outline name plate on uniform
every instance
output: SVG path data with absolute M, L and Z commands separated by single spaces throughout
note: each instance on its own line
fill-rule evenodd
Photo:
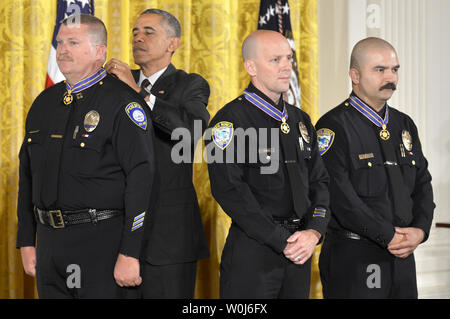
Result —
M 367 154 L 360 154 L 358 155 L 360 160 L 368 159 L 370 158 L 374 158 L 374 154 L 373 153 L 369 153 Z

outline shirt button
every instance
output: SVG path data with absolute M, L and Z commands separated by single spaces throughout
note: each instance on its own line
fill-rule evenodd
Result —
M 412 165 L 416 166 L 414 165 L 416 164 L 415 160 L 412 160 Z
M 85 147 L 85 143 L 83 141 L 80 145 L 81 147 Z
M 371 167 L 372 167 L 372 163 L 370 162 L 368 162 L 368 166 Z
M 28 138 L 27 141 L 29 143 L 33 140 L 30 138 Z

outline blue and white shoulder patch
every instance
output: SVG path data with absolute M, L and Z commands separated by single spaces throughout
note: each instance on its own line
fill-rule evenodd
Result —
M 146 114 L 144 110 L 139 103 L 135 102 L 130 102 L 125 108 L 125 110 L 128 116 L 136 125 L 144 130 L 146 130 L 147 126 L 147 118 Z
M 331 130 L 327 128 L 322 128 L 317 131 L 318 147 L 319 153 L 321 156 L 327 152 L 331 147 L 334 141 L 335 137 L 335 133 Z
M 144 222 L 144 218 L 146 213 L 144 210 L 144 212 L 138 215 L 134 218 L 132 226 L 131 231 L 134 231 L 142 227 Z
M 213 140 L 216 146 L 223 150 L 229 145 L 233 137 L 234 131 L 233 124 L 229 122 L 225 121 L 221 121 L 214 126 L 212 130 L 212 134 Z

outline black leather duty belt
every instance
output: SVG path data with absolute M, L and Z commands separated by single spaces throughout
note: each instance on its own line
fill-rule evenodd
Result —
M 326 235 L 326 236 L 343 239 L 350 239 L 357 240 L 370 241 L 369 239 L 347 230 L 340 230 L 328 229 Z
M 118 216 L 122 215 L 124 211 L 116 210 L 103 210 L 89 209 L 73 211 L 49 210 L 51 211 L 42 210 L 36 207 L 34 209 L 36 218 L 40 223 L 44 225 L 49 226 L 55 229 L 64 228 L 68 226 L 73 225 L 88 223 L 96 224 L 99 221 L 104 220 Z
M 288 230 L 292 233 L 296 231 L 303 230 L 305 225 L 304 218 L 301 219 L 297 217 L 290 217 L 286 218 L 278 217 L 272 217 L 273 221 L 277 224 Z

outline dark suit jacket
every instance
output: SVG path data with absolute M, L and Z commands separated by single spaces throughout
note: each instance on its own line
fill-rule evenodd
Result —
M 145 227 L 144 256 L 145 260 L 154 265 L 162 265 L 194 261 L 209 256 L 209 251 L 203 226 L 196 193 L 193 184 L 193 169 L 192 165 L 195 145 L 205 130 L 210 116 L 206 108 L 210 92 L 208 83 L 199 74 L 188 74 L 182 70 L 177 70 L 171 63 L 166 70 L 152 86 L 151 93 L 156 97 L 155 102 L 151 115 L 155 130 L 155 149 L 159 180 L 154 188 L 158 189 L 158 193 L 153 194 L 152 201 L 152 207 Z M 179 158 L 172 159 L 172 148 L 179 150 L 181 140 L 171 140 L 171 133 L 178 128 L 182 128 L 181 133 L 191 132 L 189 139 L 184 139 L 184 156 L 185 162 L 179 162 Z M 199 136 L 194 136 L 194 120 L 201 129 Z M 132 70 L 136 83 L 139 79 L 139 70 Z M 174 134 L 178 139 L 180 134 Z M 173 153 L 179 155 L 178 151 Z

